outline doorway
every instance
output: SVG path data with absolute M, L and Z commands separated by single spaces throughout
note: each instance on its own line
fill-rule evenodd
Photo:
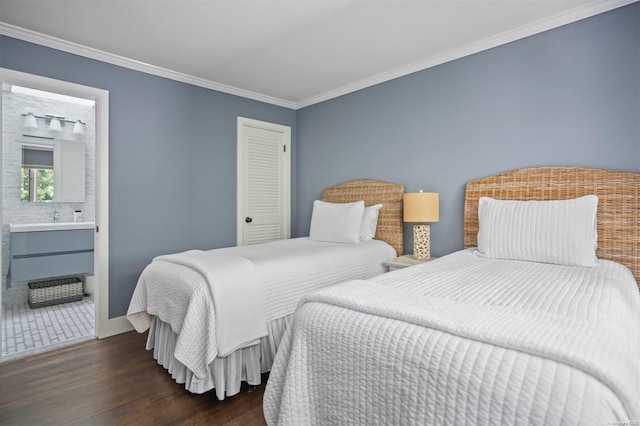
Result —
M 9 223 L 72 222 L 94 223 L 90 228 L 94 236 L 94 275 L 86 274 L 82 293 L 92 293 L 88 301 L 91 308 L 87 313 L 87 306 L 78 306 L 76 302 L 56 305 L 58 311 L 68 309 L 73 313 L 50 313 L 54 306 L 34 309 L 36 315 L 44 318 L 40 323 L 55 323 L 61 317 L 63 325 L 73 331 L 65 330 L 48 341 L 41 336 L 34 339 L 22 339 L 20 348 L 26 348 L 25 355 L 35 352 L 43 351 L 64 345 L 60 340 L 67 336 L 71 337 L 70 343 L 77 341 L 78 327 L 68 320 L 74 315 L 84 322 L 83 327 L 87 327 L 86 321 L 92 321 L 87 334 L 90 339 L 108 334 L 108 274 L 108 91 L 0 68 L 0 77 L 2 82 L 0 143 L 3 149 L 0 157 L 1 183 L 3 187 L 3 198 L 0 202 L 0 213 L 3 225 L 2 242 L 0 256 L 3 260 L 3 290 L 0 294 L 0 306 L 3 310 L 2 319 L 6 318 L 5 307 L 10 306 L 13 311 L 17 305 L 25 306 L 22 299 L 30 293 L 24 282 L 13 284 L 7 279 L 10 247 L 8 241 Z M 26 136 L 30 148 L 47 147 L 69 142 L 86 146 L 86 201 L 68 197 L 76 188 L 62 189 L 59 181 L 54 194 L 66 194 L 64 200 L 55 198 L 49 202 L 7 201 L 5 197 L 5 189 L 24 185 L 19 177 L 9 179 L 8 171 L 29 169 L 29 176 L 33 178 L 37 174 L 18 162 L 17 158 L 5 158 L 10 144 L 20 144 L 13 151 L 21 151 L 20 145 Z M 25 344 L 40 339 L 40 350 Z M 5 341 L 7 327 L 0 327 L 0 335 Z M 23 328 L 24 324 L 14 326 L 13 334 Z M 17 205 L 20 209 L 24 203 L 29 207 L 19 210 L 11 209 Z M 26 323 L 38 324 L 38 320 L 31 318 Z M 31 188 L 30 196 L 35 198 L 35 189 Z M 36 326 L 39 332 L 46 333 L 41 326 Z M 68 176 L 68 172 L 59 172 L 61 176 Z M 31 118 L 27 119 L 31 111 L 36 123 Z M 32 178 L 30 185 L 37 185 Z M 6 287 L 14 287 L 13 292 Z
M 290 237 L 291 185 L 290 181 L 291 143 L 291 127 L 240 117 L 238 117 L 237 126 L 238 166 L 237 245 L 257 244 Z

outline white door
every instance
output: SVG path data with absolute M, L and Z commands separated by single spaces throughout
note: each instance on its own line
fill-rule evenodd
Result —
M 238 182 L 237 245 L 247 245 L 288 238 L 290 237 L 290 156 L 291 127 L 246 118 L 238 117 Z

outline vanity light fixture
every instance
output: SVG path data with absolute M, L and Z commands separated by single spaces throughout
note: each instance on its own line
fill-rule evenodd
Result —
M 30 112 L 26 114 L 22 114 L 26 117 L 25 118 L 23 125 L 24 127 L 29 128 L 36 129 L 37 125 L 36 118 L 32 112 Z
M 74 123 L 72 134 L 83 134 L 85 129 L 86 123 L 81 120 L 66 120 L 64 116 L 52 114 L 46 114 L 43 116 L 36 115 L 31 112 L 29 112 L 21 115 L 25 117 L 23 127 L 35 129 L 38 128 L 36 119 L 49 120 L 49 131 L 59 132 L 62 131 L 62 125 L 65 123 Z

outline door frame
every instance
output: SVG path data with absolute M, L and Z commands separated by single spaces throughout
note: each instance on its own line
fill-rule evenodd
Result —
M 250 127 L 278 132 L 283 134 L 285 141 L 284 161 L 282 167 L 282 174 L 283 178 L 282 187 L 282 198 L 281 207 L 283 214 L 282 220 L 285 232 L 285 238 L 290 238 L 291 232 L 291 127 L 283 125 L 238 116 L 237 121 L 237 226 L 237 245 L 243 245 L 244 241 L 244 212 L 246 207 L 242 191 L 245 186 L 245 163 L 244 159 L 246 156 L 244 140 L 246 127 Z
M 0 82 L 25 86 L 40 90 L 94 100 L 95 106 L 96 180 L 94 266 L 95 291 L 94 295 L 95 307 L 95 335 L 99 338 L 107 337 L 130 329 L 130 325 L 122 318 L 109 319 L 109 190 L 108 186 L 109 178 L 109 92 L 105 90 L 4 68 L 0 68 Z M 2 128 L 2 99 L 0 96 L 0 128 Z M 0 184 L 2 176 L 2 158 L 0 149 Z M 2 206 L 0 197 L 0 219 L 2 214 Z M 2 132 L 0 132 L 0 145 L 2 142 Z

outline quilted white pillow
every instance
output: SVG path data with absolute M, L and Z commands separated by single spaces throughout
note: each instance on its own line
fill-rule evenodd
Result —
M 361 241 L 368 241 L 374 238 L 376 232 L 379 213 L 380 210 L 383 206 L 383 204 L 376 204 L 365 208 L 360 233 Z
M 479 218 L 478 249 L 481 255 L 491 258 L 522 260 L 576 266 L 596 266 L 597 230 L 597 210 L 598 198 L 594 194 L 569 200 L 529 201 L 498 200 L 487 197 L 480 197 L 478 214 Z
M 316 200 L 314 202 L 309 235 L 311 240 L 328 242 L 351 243 L 355 243 L 360 242 L 361 227 L 365 208 L 364 201 L 359 201 L 351 203 L 332 203 Z

